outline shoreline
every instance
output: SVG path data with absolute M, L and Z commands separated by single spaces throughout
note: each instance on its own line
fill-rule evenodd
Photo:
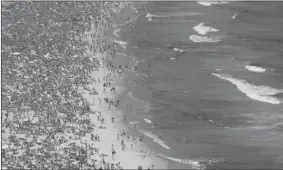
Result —
M 139 109 L 144 107 L 144 101 L 139 99 L 132 96 L 131 95 L 132 86 L 129 82 L 125 82 L 123 79 L 119 79 L 119 86 L 124 86 L 122 87 L 126 89 L 117 97 L 121 102 L 121 106 L 118 106 L 120 110 L 129 116 L 131 118 L 126 123 L 122 123 L 119 128 L 126 127 L 131 135 L 143 136 L 144 143 L 147 147 L 149 151 L 153 151 L 153 157 L 159 159 L 165 168 L 160 169 L 205 169 L 204 165 L 197 161 L 185 158 L 181 158 L 171 157 L 165 154 L 166 152 L 170 152 L 171 148 L 163 141 L 156 136 L 150 131 L 138 128 L 135 128 L 135 125 L 139 126 L 139 124 L 147 124 L 151 126 L 154 126 L 153 122 L 148 123 L 146 118 L 142 118 L 143 116 L 139 115 L 140 111 L 137 110 L 137 113 L 135 113 L 135 109 Z M 111 31 L 108 31 L 108 37 L 110 37 L 117 46 L 122 50 L 117 52 L 119 56 L 117 63 L 122 65 L 126 62 L 129 62 L 128 68 L 124 75 L 131 78 L 131 74 L 141 74 L 135 71 L 135 67 L 139 60 L 136 60 L 132 51 L 128 51 L 127 48 L 128 42 L 122 40 L 124 35 L 123 31 L 124 25 L 117 27 L 113 27 Z M 128 17 L 128 20 L 132 21 L 132 18 Z M 128 109 L 130 106 L 130 113 L 128 113 Z M 127 20 L 125 24 L 130 24 Z M 142 119 L 140 123 L 139 120 L 141 117 Z M 167 149 L 167 151 L 163 152 L 164 149 Z M 137 11 L 134 7 L 134 11 L 137 12 Z M 129 28 L 129 25 L 125 26 Z M 123 105 L 122 103 L 126 103 Z
M 92 77 L 94 77 L 101 80 L 105 78 L 110 79 L 111 87 L 115 87 L 115 94 L 111 92 L 110 88 L 103 88 L 102 83 L 94 84 L 88 88 L 93 88 L 97 91 L 99 96 L 94 104 L 91 108 L 93 111 L 97 111 L 103 113 L 104 123 L 100 125 L 107 127 L 105 129 L 101 129 L 97 132 L 95 132 L 103 142 L 98 146 L 99 150 L 108 155 L 104 160 L 109 162 L 113 161 L 117 163 L 117 162 L 125 169 L 136 169 L 140 164 L 142 168 L 151 169 L 167 169 L 168 166 L 166 162 L 156 154 L 152 154 L 150 150 L 143 142 L 137 141 L 139 137 L 132 134 L 129 126 L 123 122 L 123 114 L 119 107 L 114 107 L 104 102 L 98 103 L 103 98 L 107 98 L 110 100 L 116 101 L 120 100 L 121 96 L 126 95 L 129 91 L 125 84 L 124 79 L 125 75 L 119 75 L 119 73 L 114 74 L 115 68 L 111 71 L 106 64 L 113 63 L 116 65 L 129 65 L 124 63 L 127 60 L 121 58 L 127 58 L 130 56 L 115 55 L 110 59 L 106 59 L 103 68 L 99 68 L 99 70 L 92 73 Z M 114 37 L 117 32 L 114 31 L 115 27 L 111 27 L 106 29 L 106 37 L 115 43 L 115 41 L 120 41 L 115 39 L 115 37 L 111 38 L 111 32 Z M 114 159 L 111 159 L 111 149 L 112 145 L 116 153 Z M 100 61 L 102 64 L 104 56 L 101 54 L 97 54 L 95 55 Z M 121 146 L 120 141 L 123 140 L 125 144 L 125 150 L 120 149 Z M 93 100 L 88 94 L 83 96 L 90 102 Z M 117 44 L 118 46 L 122 45 L 122 51 L 126 50 L 124 44 Z M 121 11 L 126 10 L 133 10 L 128 7 L 124 7 Z M 97 118 L 93 115 L 89 117 L 93 121 Z M 125 132 L 127 135 L 128 133 L 131 135 L 122 136 L 121 132 Z M 114 117 L 115 123 L 111 123 L 111 118 Z M 119 133 L 119 140 L 116 138 Z M 117 60 L 113 58 L 121 57 Z M 116 36 L 117 39 L 122 36 Z M 133 147 L 133 149 L 130 149 L 130 146 Z M 84 94 L 87 92 L 81 92 Z
M 138 11 L 130 5 L 134 3 L 115 3 L 107 5 L 109 3 L 98 3 L 93 5 L 100 6 L 105 5 L 105 9 L 101 9 L 103 13 L 103 17 L 96 22 L 93 20 L 81 31 L 76 43 L 81 42 L 83 56 L 74 55 L 78 60 L 73 60 L 68 63 L 64 61 L 62 62 L 66 65 L 53 67 L 45 67 L 51 70 L 59 68 L 63 70 L 68 68 L 68 74 L 74 76 L 68 81 L 63 81 L 58 85 L 55 83 L 58 90 L 55 96 L 60 98 L 57 108 L 46 114 L 38 110 L 27 109 L 19 114 L 16 112 L 5 117 L 9 118 L 2 134 L 7 139 L 4 143 L 4 167 L 9 168 L 30 168 L 35 169 L 40 168 L 84 168 L 111 169 L 131 169 L 168 169 L 170 163 L 174 158 L 163 156 L 158 151 L 157 145 L 151 145 L 152 141 L 160 145 L 155 139 L 141 132 L 141 128 L 136 129 L 130 120 L 137 120 L 143 116 L 139 110 L 144 109 L 144 105 L 143 101 L 133 97 L 131 84 L 127 82 L 128 73 L 139 74 L 135 72 L 134 68 L 138 62 L 132 64 L 132 61 L 137 61 L 127 50 L 128 42 L 121 41 L 124 35 L 120 35 L 123 31 L 125 25 L 132 26 L 132 22 L 137 19 L 134 15 Z M 55 101 L 50 94 L 49 90 L 37 93 L 46 95 L 46 101 Z M 71 73 L 75 68 L 69 68 L 69 64 L 74 64 L 74 67 L 78 67 L 78 73 Z M 48 52 L 44 57 L 53 62 Z M 58 89 L 67 85 L 68 83 L 70 89 Z M 18 158 L 14 159 L 13 154 L 19 154 Z M 32 50 L 32 55 L 37 55 L 36 51 Z M 14 52 L 13 55 L 19 55 L 22 53 Z M 94 63 L 90 66 L 85 62 Z M 45 156 L 50 155 L 46 162 Z M 19 66 L 20 68 L 24 65 L 20 62 Z M 91 68 L 97 68 L 94 72 Z M 30 154 L 33 158 L 29 159 Z M 62 31 L 61 28 L 56 31 Z M 95 64 L 96 60 L 99 64 Z M 27 157 L 30 161 L 26 161 Z M 81 83 L 79 78 L 82 78 Z
M 127 80 L 126 82 L 124 78 L 132 74 L 141 74 L 135 71 L 134 69 L 137 63 L 137 61 L 134 57 L 133 53 L 127 50 L 128 42 L 123 41 L 123 29 L 126 24 L 129 24 L 129 19 L 131 22 L 133 17 L 126 16 L 128 15 L 123 15 L 123 17 L 127 18 L 126 23 L 124 19 L 123 26 L 114 24 L 114 27 L 110 28 L 106 31 L 106 36 L 111 39 L 118 48 L 114 61 L 113 58 L 111 61 L 118 65 L 126 65 L 129 67 L 122 73 L 124 77 L 116 79 L 115 87 L 119 87 L 123 89 L 116 97 L 121 103 L 118 107 L 119 113 L 118 117 L 122 117 L 123 114 L 127 115 L 127 120 L 129 116 L 131 118 L 125 122 L 121 122 L 115 126 L 119 129 L 127 129 L 129 134 L 136 136 L 142 136 L 144 141 L 142 145 L 143 147 L 146 146 L 148 152 L 152 152 L 154 154 L 149 155 L 155 162 L 159 162 L 157 168 L 162 169 L 198 169 L 200 168 L 204 169 L 203 165 L 200 165 L 198 161 L 191 160 L 184 158 L 176 158 L 164 155 L 164 153 L 162 153 L 162 149 L 166 148 L 169 153 L 171 149 L 161 140 L 156 136 L 152 137 L 151 131 L 145 131 L 139 128 L 135 128 L 135 126 L 139 127 L 137 119 L 141 116 L 138 114 L 140 111 L 135 112 L 135 110 L 145 104 L 144 101 L 138 99 L 131 96 L 131 85 Z M 129 7 L 125 10 L 133 10 L 136 12 L 138 11 Z M 113 116 L 116 115 L 113 113 L 109 113 Z M 134 60 L 136 63 L 132 63 Z M 144 119 L 140 121 L 146 121 Z M 142 124 L 145 122 L 139 122 Z M 150 124 L 151 127 L 154 124 Z M 148 132 L 148 134 L 142 132 Z

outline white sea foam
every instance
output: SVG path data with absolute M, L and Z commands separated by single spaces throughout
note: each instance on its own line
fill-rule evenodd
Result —
M 122 30 L 118 28 L 114 30 L 113 34 L 117 37 L 119 37 L 118 33 Z
M 282 126 L 283 123 L 275 123 L 272 125 L 265 125 L 251 126 L 243 127 L 242 129 L 246 129 L 261 130 L 265 130 L 277 128 L 277 127 Z M 237 129 L 241 129 L 242 128 L 235 128 Z
M 169 149 L 170 149 L 170 147 L 166 145 L 167 144 L 163 141 L 157 136 L 150 132 L 145 131 L 141 130 L 140 129 L 140 133 L 141 133 L 148 137 L 153 139 L 155 143 L 156 142 L 157 143 L 164 148 Z
M 146 13 L 148 14 L 144 17 L 149 18 L 163 18 L 176 17 L 191 16 L 201 15 L 199 14 L 201 13 L 191 12 L 179 12 L 171 14 L 159 15 L 155 15 L 150 13 Z
M 175 48 L 172 50 L 180 52 L 184 52 L 184 50 L 179 48 Z
M 207 26 L 206 27 L 202 21 L 201 23 L 197 25 L 194 27 L 193 28 L 195 31 L 202 35 L 205 35 L 210 32 L 217 32 L 220 30 Z
M 213 75 L 221 79 L 228 81 L 233 84 L 242 92 L 248 97 L 254 100 L 255 100 L 271 104 L 280 104 L 281 102 L 280 100 L 275 97 L 271 96 L 281 93 L 283 93 L 283 90 L 281 89 L 276 89 L 271 87 L 265 86 L 260 86 L 254 85 L 249 83 L 245 80 L 233 78 L 232 76 L 223 74 L 212 73 L 212 75 Z
M 212 37 L 200 36 L 196 35 L 192 35 L 189 37 L 191 41 L 196 42 L 207 42 L 214 43 L 219 42 L 221 41 L 220 37 Z
M 198 4 L 205 6 L 208 6 L 220 4 L 226 4 L 229 2 L 221 1 L 210 1 L 212 2 L 206 1 L 198 1 Z
M 262 73 L 266 71 L 266 69 L 261 67 L 250 65 L 246 65 L 245 68 L 246 69 L 252 72 L 257 72 Z
M 232 19 L 235 19 L 238 15 L 238 13 L 234 13 L 232 17 Z
M 202 165 L 197 161 L 186 159 L 177 158 L 166 156 L 162 154 L 158 153 L 157 155 L 163 158 L 177 162 L 191 165 L 194 167 L 192 168 L 200 169 L 200 166 L 203 170 L 205 167 L 205 165 Z
M 114 43 L 121 45 L 124 49 L 126 49 L 128 42 L 118 40 L 114 40 Z
M 149 18 L 151 18 L 157 15 L 153 15 L 149 13 L 146 13 L 148 14 L 144 17 Z
M 151 22 L 152 21 L 152 17 L 148 18 L 148 21 Z
M 153 124 L 153 122 L 151 120 L 144 118 L 144 121 L 149 124 Z

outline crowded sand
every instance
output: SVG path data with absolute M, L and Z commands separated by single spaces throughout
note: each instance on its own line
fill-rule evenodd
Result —
M 13 168 L 36 169 L 42 168 L 53 169 L 71 169 L 75 168 L 84 169 L 165 169 L 167 165 L 152 151 L 143 144 L 143 136 L 133 136 L 128 133 L 127 127 L 123 123 L 127 120 L 126 115 L 119 110 L 119 100 L 118 95 L 122 93 L 124 89 L 119 83 L 123 78 L 123 72 L 127 70 L 125 65 L 121 65 L 109 64 L 109 60 L 115 56 L 115 51 L 119 50 L 120 46 L 112 40 L 104 36 L 105 29 L 110 27 L 113 22 L 109 22 L 109 18 L 114 15 L 119 16 L 120 10 L 129 6 L 129 3 L 116 3 L 107 4 L 96 3 L 101 9 L 104 17 L 95 23 L 91 23 L 90 28 L 81 35 L 83 42 L 87 44 L 83 55 L 89 56 L 88 60 L 91 64 L 95 59 L 96 68 L 87 69 L 84 65 L 78 67 L 85 67 L 87 83 L 81 84 L 69 84 L 68 87 L 74 90 L 66 91 L 67 98 L 63 98 L 62 91 L 56 93 L 62 98 L 57 103 L 65 106 L 64 103 L 69 102 L 74 104 L 65 108 L 65 111 L 56 112 L 57 106 L 53 108 L 52 115 L 48 113 L 39 111 L 30 107 L 21 105 L 21 111 L 8 110 L 8 107 L 2 107 L 2 124 L 1 128 L 2 136 L 2 169 L 9 169 Z M 4 84 L 4 89 L 14 90 L 14 84 L 8 85 Z M 20 56 L 21 52 L 13 52 L 12 55 L 16 56 Z M 46 92 L 47 97 L 50 101 L 53 96 Z M 50 60 L 50 53 L 43 56 Z M 38 55 L 36 51 L 32 51 L 32 55 Z M 26 63 L 20 63 L 19 67 L 23 65 Z M 73 69 L 66 66 L 66 69 Z M 54 102 L 50 102 L 51 107 Z M 12 4 L 6 4 L 7 7 Z M 79 65 L 84 62 L 78 62 Z M 79 58 L 76 54 L 74 57 Z

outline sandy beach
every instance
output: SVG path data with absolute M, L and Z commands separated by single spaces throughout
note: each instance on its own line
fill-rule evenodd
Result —
M 102 126 L 103 128 L 99 128 L 92 132 L 99 136 L 101 142 L 95 142 L 95 146 L 99 148 L 99 151 L 107 156 L 104 157 L 105 161 L 117 164 L 118 163 L 125 169 L 138 169 L 139 167 L 145 169 L 167 169 L 167 162 L 159 157 L 158 157 L 156 153 L 150 150 L 142 141 L 143 136 L 135 136 L 130 134 L 127 125 L 125 124 L 126 114 L 119 110 L 119 96 L 127 92 L 127 90 L 123 82 L 126 76 L 122 73 L 127 71 L 127 63 L 129 56 L 124 55 L 116 55 L 108 57 L 99 52 L 93 55 L 103 65 L 98 70 L 93 72 L 92 76 L 97 82 L 87 87 L 96 90 L 97 95 L 91 95 L 86 91 L 82 89 L 83 96 L 92 104 L 91 108 L 94 112 L 99 113 L 100 120 L 97 119 L 98 114 L 94 114 L 90 115 L 90 120 L 98 127 Z M 118 37 L 116 27 L 111 27 L 106 34 L 115 47 L 117 54 L 124 54 L 127 43 L 118 43 L 123 41 L 114 38 Z M 126 19 L 131 17 L 130 7 L 125 7 L 122 16 L 118 17 L 116 22 L 122 24 L 128 20 Z M 90 137 L 84 139 L 87 143 L 91 143 Z M 114 148 L 115 154 L 111 155 Z M 124 146 L 120 143 L 124 143 Z M 103 124 L 101 121 L 103 119 Z M 106 84 L 106 87 L 103 85 Z
M 82 91 L 82 93 L 87 100 L 94 105 L 91 108 L 93 111 L 101 113 L 101 118 L 105 119 L 102 124 L 101 121 L 97 121 L 98 114 L 90 115 L 90 120 L 94 121 L 97 127 L 105 127 L 105 129 L 97 129 L 92 132 L 99 136 L 100 140 L 99 142 L 95 142 L 95 146 L 98 147 L 100 152 L 106 154 L 105 161 L 116 163 L 120 162 L 121 166 L 125 169 L 135 169 L 140 165 L 144 168 L 149 169 L 147 168 L 153 169 L 155 168 L 162 169 L 166 168 L 164 161 L 159 158 L 153 153 L 150 152 L 143 143 L 139 141 L 139 136 L 130 136 L 127 133 L 127 127 L 123 123 L 123 114 L 115 106 L 105 102 L 105 101 L 99 102 L 106 98 L 112 101 L 115 101 L 117 96 L 122 93 L 125 89 L 119 84 L 120 75 L 114 73 L 108 70 L 106 65 L 97 71 L 93 72 L 93 77 L 102 80 L 106 77 L 109 79 L 113 79 L 113 81 L 110 81 L 112 86 L 105 88 L 103 86 L 103 82 L 94 84 L 89 88 L 95 88 L 98 94 L 94 96 L 87 94 L 87 91 Z M 121 140 L 125 141 L 125 150 L 122 149 Z M 88 144 L 92 143 L 89 137 L 81 140 L 86 140 Z M 112 147 L 116 152 L 113 160 L 112 158 Z M 96 54 L 95 56 L 102 60 L 103 56 L 100 54 Z M 111 91 L 111 87 L 115 87 L 115 93 Z M 114 123 L 112 123 L 111 117 L 114 117 Z M 126 133 L 123 136 L 123 130 Z M 93 98 L 95 102 L 93 103 Z

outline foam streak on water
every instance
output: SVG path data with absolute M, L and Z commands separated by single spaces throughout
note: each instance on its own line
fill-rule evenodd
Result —
M 177 158 L 166 156 L 162 154 L 158 153 L 157 155 L 163 158 L 177 162 L 191 165 L 194 167 L 192 168 L 199 169 L 200 169 L 200 167 L 203 169 L 205 169 L 205 165 L 199 165 L 201 164 L 197 161 L 195 161 L 187 159 L 183 159 Z
M 199 43 L 201 42 L 205 42 L 214 43 L 219 42 L 221 41 L 220 37 L 211 37 L 201 36 L 195 35 L 191 35 L 189 38 L 191 41 Z
M 210 1 L 212 2 L 207 1 L 203 2 L 205 1 L 198 1 L 198 4 L 205 6 L 208 6 L 222 4 L 226 4 L 229 2 L 221 1 Z
M 233 78 L 232 76 L 223 74 L 212 73 L 212 75 L 213 75 L 219 78 L 230 82 L 233 84 L 242 92 L 248 97 L 254 100 L 255 100 L 271 104 L 280 104 L 281 102 L 280 100 L 272 96 L 280 93 L 283 93 L 283 90 L 281 89 L 275 89 L 271 87 L 265 86 L 257 86 L 249 83 L 245 80 Z
M 149 124 L 152 124 L 152 121 L 148 119 L 144 118 L 144 121 Z
M 141 130 L 139 132 L 150 138 L 154 140 L 154 142 L 158 143 L 159 145 L 166 149 L 170 149 L 170 147 L 166 145 L 166 143 L 157 136 L 150 132 L 145 131 Z
M 149 18 L 164 18 L 177 17 L 192 16 L 200 15 L 200 13 L 190 12 L 178 12 L 178 13 L 163 15 L 155 15 L 150 13 L 146 13 L 148 14 L 144 17 Z
M 245 65 L 245 69 L 250 70 L 248 71 L 255 72 L 262 73 L 266 71 L 266 69 L 261 67 L 251 65 L 247 65 L 246 67 Z
M 174 48 L 174 51 L 183 52 L 184 52 L 184 50 L 179 48 Z

